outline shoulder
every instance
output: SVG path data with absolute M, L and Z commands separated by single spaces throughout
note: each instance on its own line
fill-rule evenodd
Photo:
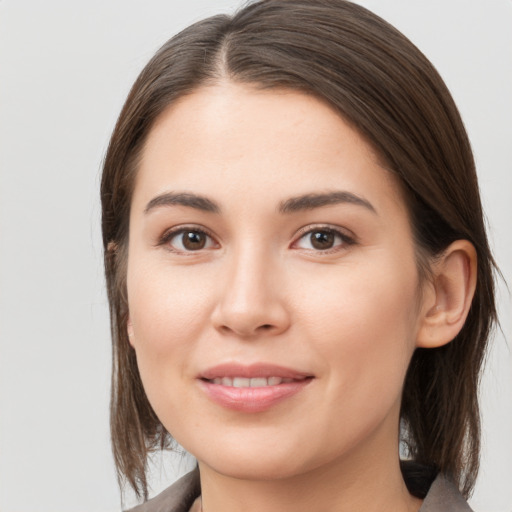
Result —
M 153 498 L 142 504 L 131 509 L 126 512 L 188 512 L 194 501 L 200 493 L 199 473 L 196 469 L 175 482 L 175 483 Z
M 199 473 L 197 469 L 187 474 L 157 496 L 138 506 L 126 512 L 188 512 L 194 501 L 200 493 Z M 426 493 L 425 498 L 419 512 L 473 512 L 453 482 L 441 473 L 435 479 Z M 410 473 L 406 479 L 408 484 L 412 483 Z
M 419 512 L 473 512 L 466 501 L 463 497 L 454 483 L 443 475 L 439 475 L 431 485 Z
M 443 474 L 438 474 L 435 468 L 427 466 L 411 461 L 401 461 L 401 468 L 404 480 L 410 493 L 415 496 L 424 500 L 419 512 L 473 512 L 459 491 L 458 487 L 454 483 L 449 477 Z

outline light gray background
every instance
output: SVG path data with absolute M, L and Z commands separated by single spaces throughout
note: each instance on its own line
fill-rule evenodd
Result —
M 231 11 L 239 2 L 232 0 L 160 0 L 138 1 L 0 0 L 0 352 L 0 512 L 98 512 L 120 510 L 120 500 L 111 459 L 108 434 L 108 398 L 110 363 L 109 330 L 102 272 L 98 193 L 100 164 L 117 115 L 133 80 L 154 51 L 172 34 L 192 22 L 220 11 Z M 512 283 L 512 1 L 502 0 L 360 0 L 362 4 L 377 12 L 408 35 L 436 65 L 454 94 L 473 142 L 494 251 L 508 282 Z M 512 512 L 512 413 L 511 300 L 504 286 L 500 283 L 500 308 L 504 334 L 497 334 L 482 385 L 484 446 L 481 474 L 472 504 L 480 512 Z M 171 467 L 157 463 L 154 475 L 155 492 L 188 466 L 181 459 Z

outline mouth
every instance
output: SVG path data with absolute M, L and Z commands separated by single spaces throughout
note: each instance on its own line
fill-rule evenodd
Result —
M 280 366 L 265 364 L 257 364 L 248 366 L 236 364 L 224 364 L 209 369 L 201 373 L 198 377 L 200 386 L 210 400 L 216 404 L 228 409 L 246 413 L 263 412 L 292 397 L 304 389 L 315 378 L 311 374 Z
M 277 377 L 276 375 L 268 378 L 260 377 L 253 378 L 237 377 L 218 377 L 207 381 L 217 385 L 221 385 L 229 387 L 240 388 L 255 388 L 272 386 L 276 386 L 285 383 L 289 383 L 294 381 L 294 379 Z

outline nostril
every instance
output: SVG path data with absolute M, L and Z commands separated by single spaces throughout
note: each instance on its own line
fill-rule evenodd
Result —
M 268 330 L 272 328 L 272 325 L 268 324 L 265 324 L 261 326 L 261 329 L 266 330 Z

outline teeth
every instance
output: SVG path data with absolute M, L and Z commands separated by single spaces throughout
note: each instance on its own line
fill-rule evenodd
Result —
M 267 379 L 265 378 L 251 378 L 250 381 L 250 387 L 264 387 L 268 385 Z
M 293 382 L 293 379 L 287 378 L 274 377 L 264 378 L 252 378 L 236 377 L 232 378 L 228 377 L 218 378 L 212 379 L 213 384 L 221 385 L 225 386 L 238 388 L 259 387 L 263 387 L 279 385 L 279 384 Z
M 234 379 L 233 377 L 233 387 L 238 388 L 246 387 L 250 387 L 250 379 L 246 378 L 235 377 Z

